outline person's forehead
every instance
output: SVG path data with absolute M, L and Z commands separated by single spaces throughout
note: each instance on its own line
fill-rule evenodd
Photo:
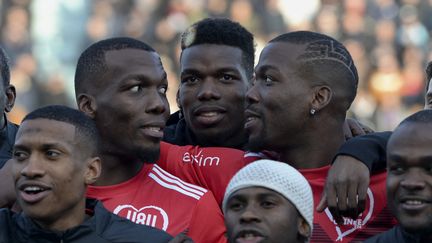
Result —
M 155 52 L 148 51 L 140 49 L 125 48 L 127 49 L 112 50 L 105 52 L 105 60 L 108 68 L 115 68 L 133 65 L 137 65 L 148 66 L 158 68 L 163 68 L 160 60 L 160 56 Z
M 243 66 L 242 58 L 243 52 L 240 48 L 232 46 L 227 45 L 215 44 L 201 44 L 189 47 L 183 50 L 180 62 L 182 69 L 192 65 L 200 64 L 199 59 L 210 59 L 215 62 L 211 64 L 225 65 L 227 66 L 232 65 L 236 65 Z
M 269 43 L 261 52 L 257 68 L 263 65 L 280 66 L 290 67 L 295 68 L 298 64 L 298 58 L 304 51 L 304 45 L 300 44 L 295 44 L 287 42 L 275 42 L 273 43 Z
M 50 143 L 74 143 L 75 139 L 75 134 L 76 130 L 74 125 L 65 122 L 54 120 L 42 118 L 38 118 L 36 119 L 26 120 L 22 122 L 18 130 L 16 137 L 16 144 L 23 142 L 32 142 L 41 143 L 45 142 L 50 141 Z
M 250 197 L 252 198 L 262 196 L 267 196 L 265 195 L 271 196 L 275 196 L 280 197 L 288 201 L 283 195 L 271 189 L 265 187 L 257 186 L 252 186 L 248 187 L 242 188 L 236 191 L 232 194 L 231 198 L 236 197 Z
M 392 136 L 388 143 L 387 149 L 388 155 L 397 155 L 405 157 L 409 157 L 426 156 L 432 155 L 432 150 L 428 148 L 432 145 L 432 124 L 422 123 L 416 123 L 412 122 L 402 126 L 395 131 Z

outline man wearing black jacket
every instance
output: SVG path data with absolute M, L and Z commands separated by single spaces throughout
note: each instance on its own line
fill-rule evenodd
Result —
M 393 215 L 397 218 L 399 225 L 366 241 L 369 243 L 381 243 L 432 242 L 432 152 L 430 148 L 432 141 L 432 110 L 424 110 L 416 113 L 407 118 L 398 126 L 389 139 L 387 147 L 387 192 L 388 204 L 392 211 Z
M 17 133 L 18 126 L 14 124 L 9 122 L 6 117 L 7 112 L 11 111 L 15 101 L 16 94 L 15 87 L 10 84 L 10 69 L 7 56 L 3 48 L 0 47 L 0 110 L 3 112 L 0 116 L 0 168 L 2 168 L 8 159 L 10 159 L 12 152 L 12 145 L 13 147 L 16 131 Z
M 101 173 L 101 162 L 98 156 L 98 134 L 94 122 L 88 117 L 79 111 L 63 106 L 48 106 L 34 111 L 26 116 L 18 131 L 13 152 L 13 157 L 10 161 L 18 204 L 23 209 L 23 213 L 15 213 L 7 209 L 0 210 L 0 243 L 27 242 L 78 242 L 82 243 L 127 242 L 167 242 L 172 238 L 163 231 L 147 226 L 135 224 L 128 220 L 119 217 L 107 211 L 99 201 L 85 199 L 87 185 L 94 183 Z

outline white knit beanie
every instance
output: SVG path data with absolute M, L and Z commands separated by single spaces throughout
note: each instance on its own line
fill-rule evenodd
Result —
M 244 167 L 236 173 L 230 181 L 226 189 L 222 205 L 223 211 L 226 214 L 226 205 L 229 198 L 232 194 L 240 189 L 256 186 L 270 189 L 279 193 L 291 202 L 296 208 L 309 225 L 312 231 L 313 225 L 313 210 L 314 206 L 312 190 L 308 182 L 299 171 L 285 163 L 271 160 L 263 159 L 254 162 Z

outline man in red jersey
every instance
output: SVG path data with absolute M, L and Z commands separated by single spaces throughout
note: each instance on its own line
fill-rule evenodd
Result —
M 265 149 L 276 151 L 280 154 L 280 160 L 288 163 L 298 169 L 305 176 L 312 187 L 315 204 L 319 202 L 329 168 L 335 154 L 344 141 L 343 128 L 346 112 L 350 106 L 356 94 L 358 79 L 357 71 L 350 55 L 342 44 L 330 37 L 318 33 L 303 31 L 298 31 L 281 35 L 271 40 L 263 50 L 255 70 L 256 74 L 256 81 L 247 94 L 248 104 L 245 127 L 249 135 L 249 148 L 253 151 L 259 151 Z M 366 208 L 362 213 L 359 218 L 354 220 L 345 218 L 338 225 L 327 208 L 324 213 L 314 215 L 314 231 L 310 242 L 348 242 L 361 240 L 391 227 L 391 216 L 386 207 L 385 182 L 386 173 L 380 173 L 372 176 L 369 188 L 364 188 L 366 196 Z M 348 200 L 341 200 L 337 203 L 342 206 L 357 204 L 357 201 L 351 201 L 349 196 Z M 358 191 L 349 191 L 349 195 L 362 193 Z
M 87 196 L 100 199 L 109 210 L 136 223 L 150 225 L 164 230 L 174 236 L 188 229 L 188 235 L 196 242 L 224 242 L 224 228 L 222 215 L 212 193 L 203 188 L 184 182 L 153 164 L 159 156 L 162 131 L 169 114 L 168 104 L 165 93 L 168 85 L 165 73 L 158 54 L 149 46 L 140 41 L 129 38 L 114 38 L 101 41 L 92 45 L 83 52 L 78 61 L 75 77 L 75 88 L 78 107 L 95 121 L 101 136 L 101 156 L 103 167 L 100 179 L 88 189 Z

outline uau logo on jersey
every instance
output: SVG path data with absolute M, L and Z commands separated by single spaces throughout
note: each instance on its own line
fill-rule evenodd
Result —
M 220 161 L 220 158 L 216 156 L 213 157 L 209 156 L 206 157 L 202 154 L 203 150 L 200 150 L 198 154 L 194 155 L 195 154 L 190 154 L 189 152 L 185 152 L 183 156 L 183 162 L 188 163 L 197 163 L 199 167 L 200 166 L 214 166 L 212 165 L 218 166 Z
M 334 221 L 333 217 L 328 208 L 325 209 L 325 212 L 328 218 L 334 223 L 336 232 L 337 234 L 337 239 L 335 239 L 336 243 L 337 241 L 341 241 L 344 239 L 343 238 L 359 229 L 362 229 L 367 223 L 370 220 L 374 210 L 374 199 L 372 191 L 368 188 L 367 191 L 367 196 L 366 207 L 363 213 L 359 215 L 358 219 L 353 219 L 344 217 L 343 220 L 344 220 L 343 225 L 339 225 Z
M 152 205 L 143 207 L 138 209 L 131 205 L 118 205 L 113 211 L 113 213 L 128 219 L 133 222 L 137 224 L 141 224 L 150 226 L 158 228 L 166 231 L 168 227 L 169 223 L 168 215 L 162 208 Z

